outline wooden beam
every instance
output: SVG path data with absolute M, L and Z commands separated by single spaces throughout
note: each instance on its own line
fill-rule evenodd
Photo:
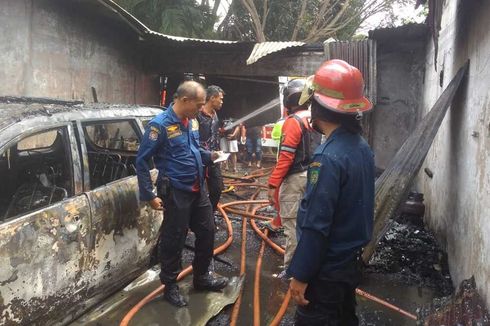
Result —
M 445 115 L 468 69 L 469 63 L 467 62 L 457 73 L 430 111 L 422 120 L 418 127 L 415 130 L 406 140 L 382 175 L 376 180 L 375 189 L 375 209 L 373 237 L 371 241 L 365 249 L 363 253 L 363 259 L 365 263 L 368 263 L 378 244 L 381 239 L 391 226 L 390 219 L 392 219 L 399 205 L 406 197 L 414 179 L 423 163 Z

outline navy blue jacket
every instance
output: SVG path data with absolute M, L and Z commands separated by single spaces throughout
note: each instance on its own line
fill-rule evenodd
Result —
M 193 191 L 193 187 L 198 179 L 201 187 L 203 186 L 204 177 L 203 164 L 210 164 L 211 158 L 211 153 L 199 147 L 199 125 L 197 119 L 190 119 L 187 128 L 176 115 L 171 104 L 167 110 L 158 115 L 148 123 L 146 130 L 140 145 L 136 161 L 136 168 L 140 193 L 140 200 L 145 201 L 149 201 L 156 197 L 154 193 L 150 175 L 150 160 L 152 157 L 155 165 L 159 172 L 157 186 L 164 176 L 168 177 L 172 186 L 183 191 Z
M 320 278 L 330 272 L 340 269 L 354 258 L 357 252 L 370 241 L 372 234 L 374 211 L 374 188 L 375 177 L 374 156 L 369 146 L 360 135 L 351 133 L 339 126 L 330 136 L 325 143 L 321 145 L 315 150 L 312 162 L 308 169 L 308 181 L 306 191 L 298 211 L 297 220 L 297 232 L 298 244 L 290 265 L 287 271 L 289 275 L 302 282 L 307 283 L 314 278 Z

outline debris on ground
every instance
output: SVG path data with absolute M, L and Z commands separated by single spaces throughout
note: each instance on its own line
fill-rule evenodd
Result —
M 477 326 L 490 325 L 490 316 L 488 311 L 486 310 L 485 305 L 476 288 L 474 277 L 462 282 L 458 291 L 454 296 L 438 299 L 434 299 L 433 303 L 422 308 L 419 312 L 421 322 L 420 325 L 428 326 L 451 325 Z
M 453 288 L 447 260 L 447 255 L 439 246 L 433 233 L 422 226 L 411 223 L 410 219 L 400 216 L 381 240 L 366 270 L 367 273 L 379 273 L 394 274 L 401 281 L 407 284 L 434 289 L 437 296 L 447 296 L 453 293 Z

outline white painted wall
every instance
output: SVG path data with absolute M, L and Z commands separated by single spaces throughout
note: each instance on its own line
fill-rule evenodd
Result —
M 450 269 L 455 286 L 474 274 L 480 293 L 490 307 L 490 136 L 490 1 L 473 0 L 445 1 L 439 43 L 439 52 L 437 56 L 437 72 L 434 68 L 434 46 L 431 39 L 427 49 L 425 84 L 423 106 L 426 113 L 430 109 L 457 71 L 467 59 L 471 60 L 468 78 L 444 120 L 418 178 L 418 185 L 425 194 L 427 208 L 426 219 L 431 228 L 435 230 L 448 252 Z M 426 166 L 435 173 L 432 180 L 423 171 Z M 441 71 L 444 71 L 443 88 L 439 85 Z

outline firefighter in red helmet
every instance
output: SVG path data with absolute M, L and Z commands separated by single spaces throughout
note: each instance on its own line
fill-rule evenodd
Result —
M 360 134 L 362 130 L 360 120 L 362 114 L 372 109 L 372 104 L 363 95 L 364 82 L 360 70 L 341 60 L 331 60 L 322 64 L 303 91 L 300 103 L 311 101 L 311 115 L 313 127 L 326 137 L 326 141 L 316 149 L 308 169 L 306 190 L 297 215 L 297 246 L 287 272 L 291 277 L 290 286 L 292 297 L 298 304 L 295 320 L 296 325 L 358 325 L 355 309 L 355 290 L 360 280 L 360 257 L 362 248 L 371 240 L 374 210 L 374 161 L 373 152 Z

